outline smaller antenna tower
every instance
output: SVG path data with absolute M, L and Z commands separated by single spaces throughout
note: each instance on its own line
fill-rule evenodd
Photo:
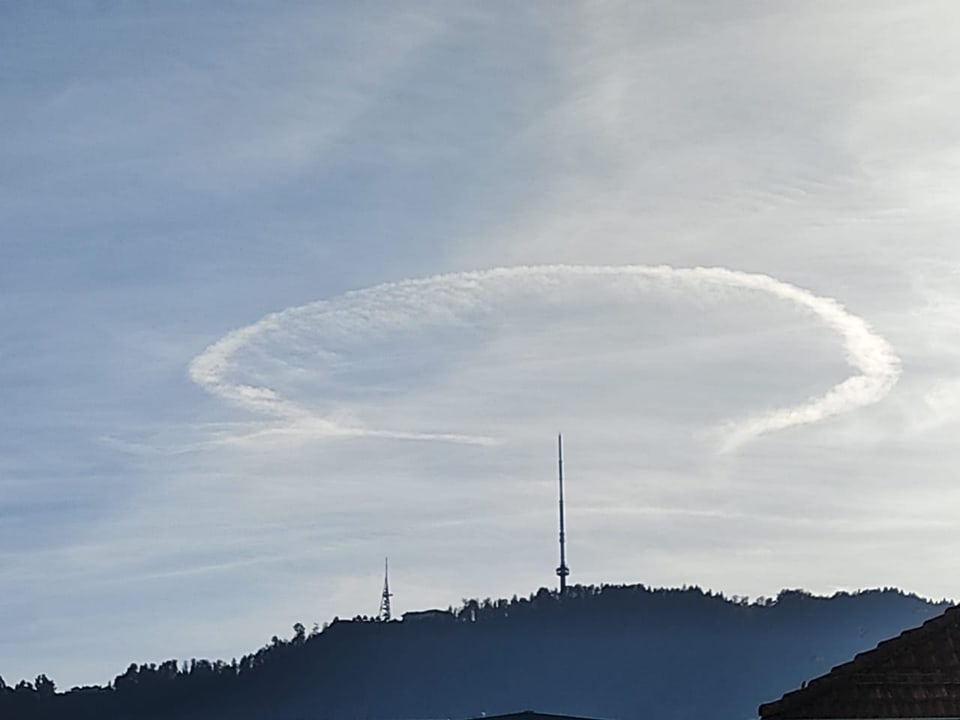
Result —
M 386 622 L 392 620 L 391 607 L 391 600 L 392 594 L 389 589 L 388 572 L 388 558 L 385 558 L 384 570 L 384 582 L 378 618 Z
M 559 591 L 560 595 L 565 594 L 567 585 L 567 576 L 571 573 L 566 564 L 565 543 L 565 529 L 563 479 L 562 435 L 558 434 L 558 468 L 559 490 L 559 534 L 560 556 L 560 565 L 556 568 L 556 573 L 559 578 Z

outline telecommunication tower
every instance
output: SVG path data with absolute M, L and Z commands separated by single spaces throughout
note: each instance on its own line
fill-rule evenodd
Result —
M 388 558 L 385 558 L 384 573 L 384 582 L 378 618 L 382 621 L 388 622 L 392 619 L 391 610 L 391 600 L 392 594 L 389 589 L 388 568 Z
M 560 595 L 565 594 L 567 585 L 567 576 L 571 573 L 566 563 L 565 544 L 565 530 L 563 478 L 562 435 L 558 434 L 558 468 L 559 490 L 559 534 L 560 556 L 560 565 L 556 568 L 556 573 L 559 578 L 559 591 Z

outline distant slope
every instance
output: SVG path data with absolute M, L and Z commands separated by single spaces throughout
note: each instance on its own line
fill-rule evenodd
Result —
M 699 716 L 735 720 L 754 717 L 756 707 L 882 640 L 941 612 L 946 607 L 889 589 L 821 598 L 799 591 L 783 591 L 776 599 L 749 604 L 693 589 L 653 591 L 642 586 L 575 587 L 563 599 L 547 589 L 520 601 L 468 602 L 456 612 L 401 622 L 336 621 L 322 632 L 307 637 L 299 626 L 292 640 L 275 642 L 232 665 L 197 660 L 185 669 L 172 661 L 158 666 L 132 666 L 108 687 L 58 694 L 45 681 L 0 692 L 0 718 L 102 718 L 201 720 L 387 718 L 460 718 L 525 709 L 608 718 L 689 718 Z

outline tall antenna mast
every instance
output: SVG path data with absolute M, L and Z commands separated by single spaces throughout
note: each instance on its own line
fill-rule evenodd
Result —
M 559 534 L 560 556 L 560 564 L 556 571 L 556 573 L 559 578 L 559 591 L 560 595 L 565 595 L 567 583 L 566 581 L 570 571 L 566 564 L 565 543 L 565 531 L 563 479 L 562 435 L 558 433 L 558 468 L 559 490 Z
M 379 620 L 387 622 L 392 619 L 391 610 L 391 600 L 392 594 L 389 589 L 388 572 L 388 558 L 385 558 L 384 571 L 384 582 L 379 613 Z

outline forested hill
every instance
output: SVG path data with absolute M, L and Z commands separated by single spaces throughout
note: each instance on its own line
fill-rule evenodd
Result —
M 749 602 L 692 589 L 653 590 L 640 586 L 574 587 L 563 597 L 544 589 L 526 599 L 468 602 L 454 611 L 406 615 L 404 621 L 337 620 L 321 631 L 308 634 L 297 624 L 290 640 L 275 639 L 260 651 L 230 663 L 199 660 L 132 666 L 109 685 L 60 693 L 46 676 L 9 688 L 0 681 L 0 719 L 69 720 L 83 718 L 201 720 L 463 718 L 525 709 L 606 718 L 751 718 L 760 702 L 770 700 L 880 641 L 942 612 L 946 606 L 888 589 L 822 597 L 786 590 L 774 599 Z

